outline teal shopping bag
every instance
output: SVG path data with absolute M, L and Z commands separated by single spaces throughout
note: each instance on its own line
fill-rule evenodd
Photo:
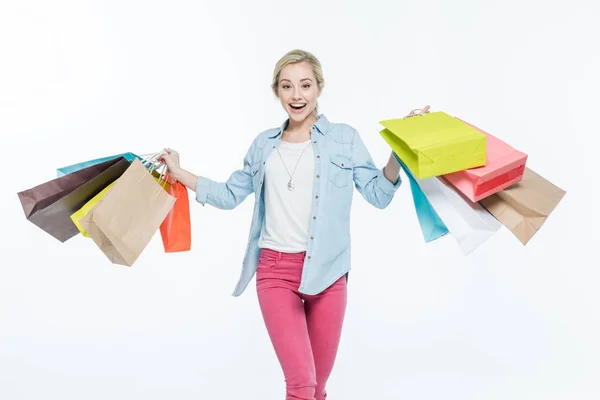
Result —
M 406 165 L 394 151 L 393 155 L 399 163 L 409 179 L 413 200 L 418 219 L 425 242 L 430 242 L 439 238 L 447 234 L 449 230 L 434 209 L 425 195 L 415 178 Z
M 125 153 L 96 159 L 82 162 L 60 168 L 57 169 L 57 174 L 59 178 L 63 176 L 85 168 L 118 158 L 123 157 L 131 163 L 136 159 L 142 161 L 142 157 L 130 152 Z

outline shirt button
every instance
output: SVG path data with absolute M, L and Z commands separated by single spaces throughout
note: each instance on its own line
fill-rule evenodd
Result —
M 313 216 L 313 220 L 316 220 L 316 216 Z
M 317 158 L 320 158 L 320 155 L 317 155 Z
M 317 141 L 312 142 L 315 143 L 317 143 Z
M 319 196 L 317 195 L 315 197 L 317 200 Z
M 306 257 L 309 259 L 311 259 L 311 256 Z
M 318 178 L 320 178 L 320 175 L 315 176 Z
M 312 236 L 309 238 L 312 240 L 314 240 L 314 237 Z
M 342 162 L 341 164 L 342 168 L 344 165 Z

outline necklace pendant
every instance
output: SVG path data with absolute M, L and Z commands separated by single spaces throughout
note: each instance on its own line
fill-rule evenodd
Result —
M 288 182 L 287 187 L 289 191 L 292 191 L 296 188 L 295 187 L 291 179 Z

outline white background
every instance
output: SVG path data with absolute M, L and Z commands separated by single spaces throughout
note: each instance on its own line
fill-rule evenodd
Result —
M 54 178 L 59 166 L 122 152 L 150 153 L 169 146 L 180 151 L 184 168 L 223 181 L 238 167 L 255 134 L 281 124 L 286 116 L 269 88 L 273 66 L 284 53 L 298 47 L 312 52 L 322 61 L 327 85 L 320 99 L 321 110 L 332 122 L 345 122 L 358 129 L 379 167 L 387 161 L 390 151 L 378 133 L 380 120 L 399 117 L 426 104 L 471 122 L 529 154 L 528 166 L 568 192 L 538 234 L 525 247 L 505 228 L 468 257 L 462 256 L 451 236 L 425 245 L 418 226 L 407 179 L 388 209 L 377 211 L 355 193 L 352 221 L 353 267 L 349 283 L 349 306 L 337 364 L 329 384 L 330 399 L 600 399 L 599 291 L 598 248 L 597 120 L 600 60 L 597 44 L 599 11 L 594 1 L 323 1 L 316 2 L 244 1 L 0 1 L 0 130 L 3 168 L 0 291 L 0 398 L 8 400 L 85 399 L 284 399 L 284 379 L 263 326 L 253 282 L 239 299 L 230 296 L 240 273 L 251 216 L 253 195 L 232 212 L 192 203 L 193 252 L 165 255 L 157 234 L 132 269 L 111 264 L 89 239 L 78 236 L 63 245 L 25 219 L 16 193 Z

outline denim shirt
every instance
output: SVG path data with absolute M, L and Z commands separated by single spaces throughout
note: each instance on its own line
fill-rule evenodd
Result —
M 350 213 L 354 186 L 367 202 L 380 209 L 387 207 L 401 183 L 400 176 L 394 185 L 383 174 L 383 169 L 377 168 L 357 131 L 349 125 L 329 122 L 322 113 L 310 129 L 315 161 L 315 170 L 312 211 L 308 236 L 308 245 L 305 256 L 299 292 L 310 295 L 318 294 L 351 270 L 350 227 Z M 226 182 L 217 182 L 202 176 L 198 178 L 196 186 L 196 200 L 203 205 L 207 203 L 217 208 L 230 210 L 239 205 L 251 193 L 255 194 L 254 210 L 240 277 L 232 296 L 241 295 L 256 273 L 260 251 L 258 242 L 265 217 L 264 186 L 265 162 L 270 154 L 281 142 L 281 136 L 289 121 L 287 119 L 280 127 L 264 131 L 255 138 L 243 161 L 243 168 L 232 173 Z

